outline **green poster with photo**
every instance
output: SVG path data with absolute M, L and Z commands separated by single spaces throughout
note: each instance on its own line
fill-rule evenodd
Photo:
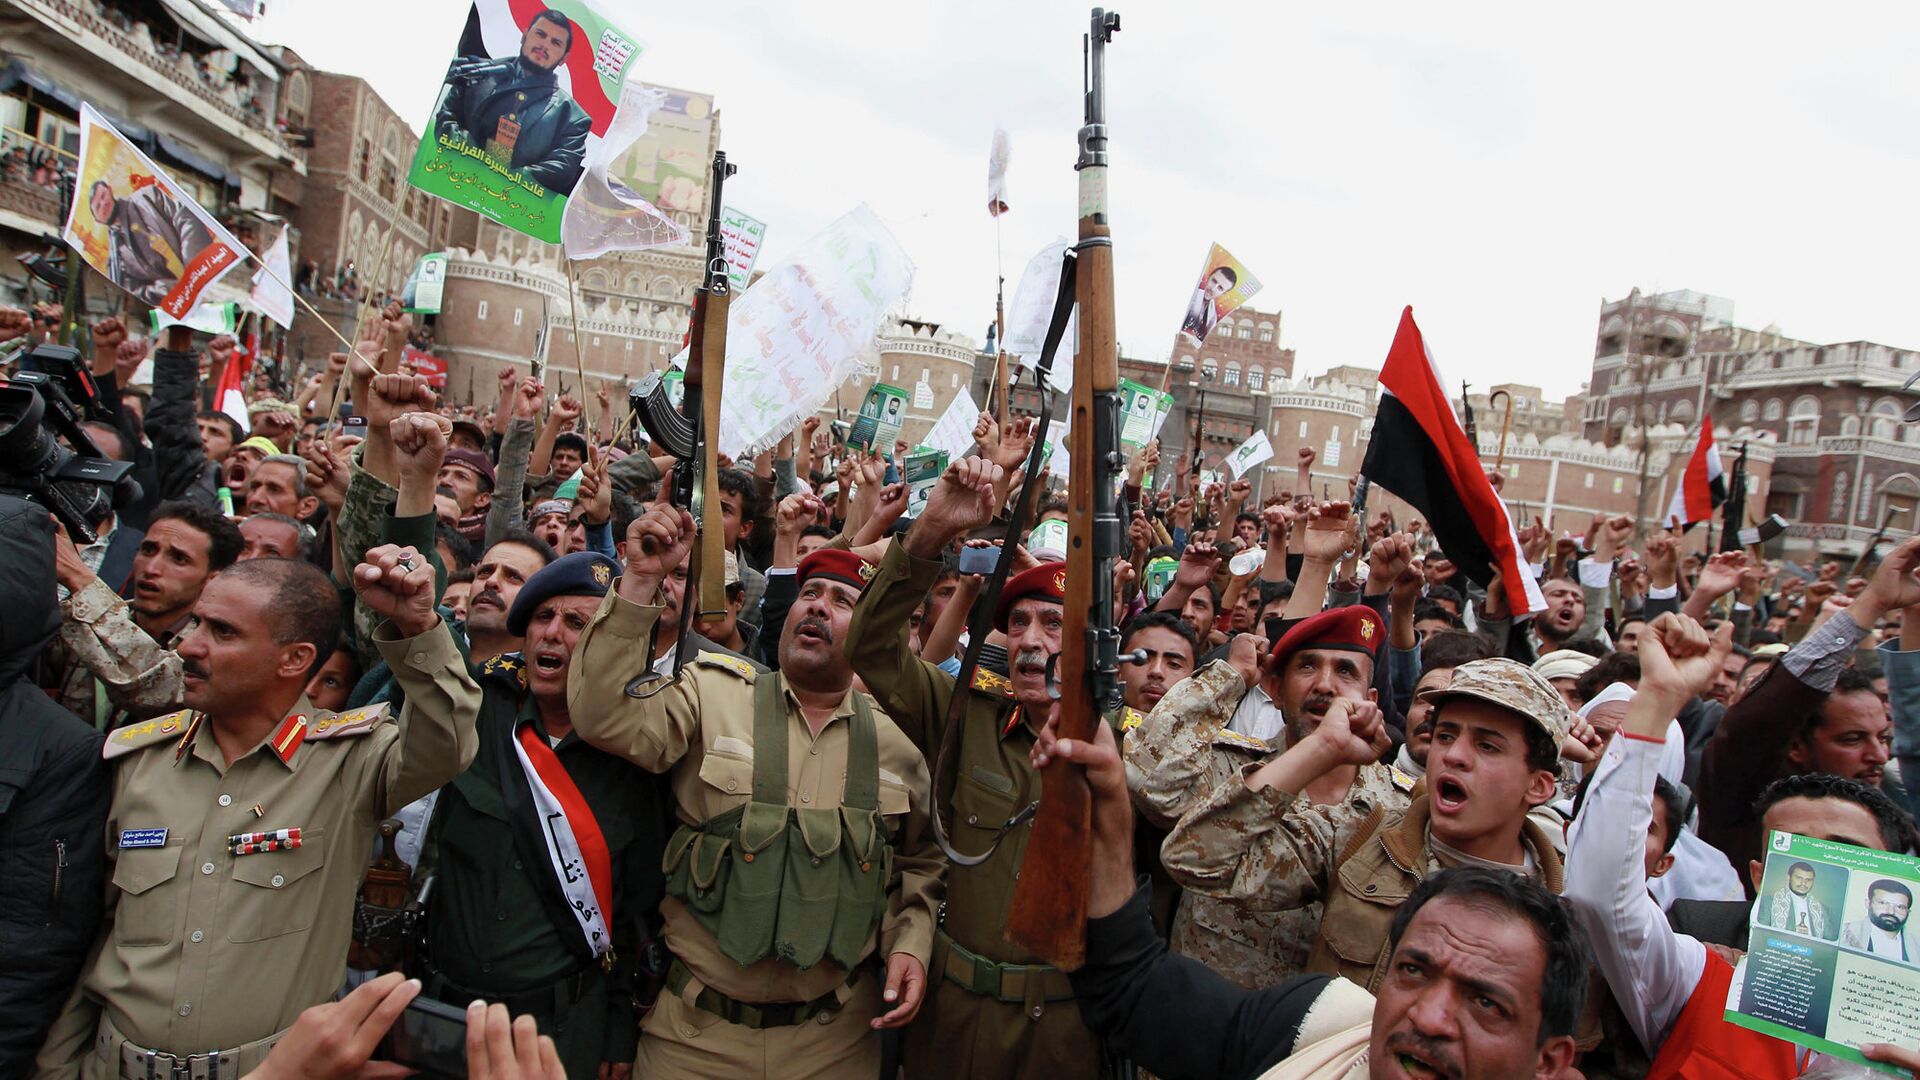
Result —
M 474 0 L 407 178 L 413 186 L 545 242 L 560 242 L 563 212 L 592 152 L 612 124 L 625 78 L 643 49 L 636 38 L 614 25 L 590 0 L 553 0 L 531 6 L 508 0 Z
M 848 446 L 890 454 L 901 430 L 906 407 L 907 393 L 901 388 L 885 384 L 877 384 L 868 391 L 857 419 L 847 440 Z
M 920 445 L 907 455 L 902 464 L 902 479 L 908 486 L 908 504 L 904 516 L 916 518 L 926 504 L 932 491 L 949 464 L 949 455 L 945 452 Z

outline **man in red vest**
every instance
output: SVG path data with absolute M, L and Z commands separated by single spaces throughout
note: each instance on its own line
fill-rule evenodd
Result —
M 1715 1080 L 1728 1077 L 1765 1080 L 1800 1076 L 1806 1063 L 1798 1046 L 1727 1023 L 1723 1017 L 1734 966 L 1695 937 L 1674 932 L 1646 886 L 1646 849 L 1653 820 L 1653 792 L 1667 724 L 1686 702 L 1706 689 L 1731 649 L 1730 623 L 1711 636 L 1688 616 L 1672 613 L 1660 616 L 1638 636 L 1641 680 L 1625 721 L 1607 748 L 1570 834 L 1564 892 L 1591 938 L 1594 955 L 1630 1025 L 1654 1060 L 1649 1080 Z M 1820 821 L 1789 822 L 1768 817 L 1771 826 L 1884 849 L 1875 833 L 1828 836 Z

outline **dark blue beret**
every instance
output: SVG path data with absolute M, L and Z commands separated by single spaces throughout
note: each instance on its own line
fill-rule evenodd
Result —
M 599 553 L 582 551 L 560 557 L 527 580 L 516 597 L 508 616 L 507 625 L 509 632 L 517 636 L 524 635 L 537 608 L 548 599 L 560 596 L 604 596 L 622 571 L 620 563 Z

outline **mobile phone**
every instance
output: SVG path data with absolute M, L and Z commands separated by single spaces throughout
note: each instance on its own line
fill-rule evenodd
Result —
M 419 1070 L 420 1075 L 431 1078 L 458 1078 L 467 1076 L 466 1044 L 467 1024 L 466 1010 L 441 1001 L 420 996 L 411 1001 L 387 1035 L 382 1059 Z
M 342 431 L 347 434 L 360 436 L 364 438 L 367 432 L 368 420 L 365 415 L 347 415 L 342 422 Z
M 996 569 L 1002 549 L 997 547 L 969 547 L 961 548 L 959 558 L 958 571 L 962 574 L 974 574 L 985 575 L 992 574 Z

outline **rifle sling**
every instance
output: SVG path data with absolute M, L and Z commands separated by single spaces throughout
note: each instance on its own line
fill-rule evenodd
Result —
M 973 856 L 954 849 L 941 819 L 942 791 L 950 793 L 953 787 L 947 776 L 947 764 L 955 750 L 970 698 L 970 689 L 1009 571 L 1010 559 L 1004 556 L 1018 544 L 1034 499 L 1054 398 L 1048 384 L 1053 359 L 1074 309 L 1076 254 L 1070 247 L 1064 255 L 1060 283 L 1052 316 L 1034 374 L 1041 407 L 1033 446 L 1024 467 L 1025 480 L 1009 514 L 999 559 L 969 617 L 967 645 L 948 706 L 947 717 L 931 767 L 933 797 L 930 817 L 936 842 L 952 864 L 971 867 L 982 864 L 993 855 L 1004 836 L 1034 814 L 1038 800 L 1019 810 L 997 829 L 986 851 Z

